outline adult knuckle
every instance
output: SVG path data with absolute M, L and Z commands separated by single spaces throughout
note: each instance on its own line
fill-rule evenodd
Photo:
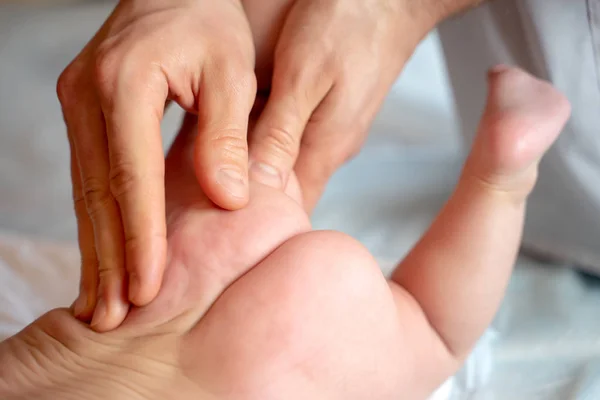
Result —
M 241 129 L 234 127 L 220 129 L 215 135 L 212 140 L 212 144 L 213 148 L 225 154 L 227 158 L 238 159 L 246 155 L 248 148 L 247 141 L 244 135 L 241 134 Z
M 234 54 L 223 55 L 217 56 L 213 62 L 212 66 L 218 78 L 226 82 L 229 87 L 231 87 L 236 94 L 250 92 L 255 92 L 257 84 L 254 69 L 254 64 L 246 59 L 233 53 Z
M 115 199 L 120 199 L 133 192 L 140 181 L 139 176 L 131 164 L 122 162 L 113 165 L 110 170 L 109 181 L 110 192 Z
M 81 74 L 78 69 L 72 65 L 69 65 L 60 75 L 57 81 L 56 91 L 59 101 L 63 107 L 69 107 L 75 103 Z
M 118 78 L 118 77 L 122 70 L 123 62 L 121 55 L 116 49 L 107 45 L 99 46 L 96 50 L 94 60 L 94 70 L 93 77 L 97 87 L 103 94 L 111 91 Z
M 249 65 L 244 58 L 240 55 L 235 50 L 231 50 L 214 56 L 214 65 L 223 76 L 233 77 L 237 77 L 243 74 L 247 69 Z
M 281 65 L 281 67 L 274 71 L 273 82 L 273 87 L 294 88 L 299 88 L 306 87 L 314 78 L 313 68 L 307 63 L 296 63 L 286 62 Z
M 299 143 L 299 140 L 290 128 L 275 126 L 268 126 L 267 133 L 263 140 L 263 145 L 269 150 L 277 153 L 282 156 L 295 157 Z
M 151 242 L 158 239 L 158 240 L 162 241 L 166 240 L 165 234 L 163 232 L 155 231 L 138 231 L 128 230 L 125 234 L 124 240 L 126 251 L 135 251 L 145 247 Z
M 107 208 L 112 200 L 110 192 L 107 186 L 103 180 L 95 177 L 89 177 L 83 180 L 82 186 L 83 194 L 87 211 L 90 217 L 94 217 Z
M 72 197 L 73 201 L 77 206 L 77 203 L 84 201 L 84 195 L 82 186 L 78 183 L 79 179 L 72 179 Z M 76 174 L 75 173 L 79 174 L 79 171 L 73 171 L 72 174 Z
M 330 73 L 328 69 L 324 68 L 322 61 L 314 61 L 312 62 L 299 62 L 289 66 L 285 65 L 279 68 L 275 67 L 272 82 L 273 91 L 292 97 L 293 102 L 289 105 L 295 107 L 294 111 L 297 115 L 310 111 L 305 107 L 320 102 L 335 82 L 335 74 Z
M 74 189 L 73 194 L 74 195 L 72 195 L 74 207 L 76 212 L 78 212 L 81 210 L 85 210 L 86 205 L 85 201 L 85 197 L 82 190 L 75 191 Z
M 98 266 L 98 276 L 100 281 L 105 283 L 119 279 L 123 274 L 124 276 L 124 271 L 121 271 L 120 265 L 120 260 L 113 257 L 107 257 L 105 256 L 99 261 Z

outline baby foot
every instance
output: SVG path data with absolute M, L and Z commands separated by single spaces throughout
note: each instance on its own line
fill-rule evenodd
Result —
M 493 189 L 498 191 L 515 193 L 518 199 L 523 199 L 532 189 L 537 176 L 537 166 L 541 158 L 558 136 L 570 113 L 570 106 L 566 98 L 549 83 L 535 78 L 522 70 L 501 65 L 489 71 L 489 94 L 486 108 L 466 168 L 468 173 Z

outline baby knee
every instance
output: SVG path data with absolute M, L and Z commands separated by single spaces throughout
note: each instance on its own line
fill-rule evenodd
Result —
M 291 262 L 296 270 L 304 277 L 307 282 L 313 282 L 329 286 L 330 290 L 348 291 L 356 293 L 370 285 L 385 281 L 376 261 L 367 249 L 362 244 L 346 234 L 333 231 L 312 231 L 295 237 L 283 246 L 285 250 L 296 255 Z

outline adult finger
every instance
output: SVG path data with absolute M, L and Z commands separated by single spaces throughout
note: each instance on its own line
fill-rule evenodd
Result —
M 85 201 L 87 213 L 93 225 L 96 252 L 98 259 L 98 267 L 97 276 L 99 280 L 96 305 L 91 323 L 92 327 L 100 331 L 109 330 L 118 326 L 125 318 L 128 308 L 128 302 L 123 292 L 125 286 L 124 257 L 122 249 L 123 235 L 121 220 L 117 205 L 110 191 L 109 180 L 109 160 L 103 115 L 99 103 L 93 100 L 90 95 L 80 106 L 77 110 L 79 114 L 73 125 L 73 140 L 78 158 L 81 176 L 82 190 Z
M 264 184 L 278 188 L 284 188 L 290 172 L 295 164 L 305 127 L 314 111 L 333 86 L 333 80 L 323 73 L 323 66 L 321 62 L 306 60 L 297 60 L 297 56 L 287 55 L 291 53 L 279 53 L 275 62 L 271 94 L 251 136 L 250 145 L 250 177 Z
M 197 177 L 205 193 L 215 204 L 226 209 L 239 209 L 248 203 L 248 154 L 247 135 L 249 114 L 256 94 L 256 80 L 251 66 L 225 59 L 221 62 L 217 60 L 204 67 L 199 95 L 198 133 L 194 151 L 194 164 Z
M 310 145 L 302 145 L 294 171 L 295 171 L 302 193 L 303 205 L 307 213 L 311 213 L 322 194 L 330 178 L 336 170 L 343 162 L 344 157 L 338 154 L 334 155 L 330 150 L 336 145 L 330 139 L 324 136 L 320 137 L 316 137 L 310 143 Z
M 135 305 L 142 306 L 153 300 L 157 294 L 161 283 L 166 261 L 166 238 L 164 172 L 164 159 L 161 137 L 160 125 L 168 92 L 167 81 L 160 70 L 150 70 L 146 73 L 141 73 L 129 63 L 118 65 L 108 63 L 106 68 L 98 70 L 98 84 L 101 102 L 105 118 L 110 160 L 109 184 L 110 192 L 118 204 L 118 209 L 122 222 L 124 245 L 124 268 L 128 273 L 128 299 Z
M 74 72 L 72 65 L 61 74 L 57 84 L 57 94 L 61 104 L 64 119 L 67 129 L 67 134 L 70 151 L 70 167 L 72 186 L 72 193 L 78 230 L 78 240 L 81 256 L 80 289 L 79 294 L 73 305 L 74 316 L 84 321 L 89 321 L 96 306 L 98 278 L 98 260 L 95 246 L 93 226 L 87 212 L 76 148 L 73 137 L 78 131 L 77 127 L 78 123 L 77 119 L 80 115 L 78 111 L 78 97 L 82 91 L 78 90 L 79 75 Z
M 307 125 L 301 143 L 298 157 L 294 169 L 302 190 L 304 208 L 310 213 L 321 196 L 330 178 L 339 167 L 358 153 L 363 142 L 368 126 L 369 117 L 375 107 L 363 105 L 366 100 L 361 100 L 360 96 L 351 96 L 342 89 L 334 88 L 314 112 L 313 116 Z
M 121 294 L 124 286 L 122 244 L 122 228 L 117 207 L 110 193 L 108 182 L 109 164 L 103 115 L 91 81 L 77 71 L 76 66 L 69 66 L 59 80 L 58 88 L 68 133 L 76 156 L 72 161 L 74 169 L 78 169 L 79 173 L 72 173 L 73 179 L 83 264 L 82 269 L 82 278 L 86 301 L 82 317 L 89 317 L 93 309 L 92 326 L 100 330 L 106 330 L 118 326 L 127 313 L 128 303 Z M 98 277 L 103 277 L 104 283 L 98 288 Z
M 81 177 L 79 167 L 75 146 L 72 139 L 72 135 L 68 132 L 71 159 L 70 160 L 70 165 L 72 185 L 72 191 L 75 214 L 77 219 L 78 235 L 78 240 L 81 256 L 81 262 L 80 289 L 78 297 L 75 301 L 73 310 L 75 317 L 87 322 L 91 319 L 96 305 L 98 281 L 98 260 L 94 242 L 94 235 L 93 226 L 87 212 L 81 181 Z M 71 125 L 64 116 L 67 128 Z

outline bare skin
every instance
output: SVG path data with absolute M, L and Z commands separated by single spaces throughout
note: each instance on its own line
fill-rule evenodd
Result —
M 157 295 L 166 263 L 166 229 L 164 195 L 164 164 L 159 125 L 167 103 L 175 102 L 198 118 L 194 167 L 199 185 L 210 200 L 224 209 L 237 210 L 247 205 L 249 197 L 248 174 L 255 180 L 283 190 L 293 171 L 303 189 L 303 204 L 308 211 L 314 206 L 331 174 L 359 150 L 372 120 L 389 88 L 421 38 L 438 22 L 478 0 L 221 0 L 122 0 L 93 38 L 62 73 L 57 87 L 71 145 L 73 194 L 82 257 L 80 295 L 74 309 L 79 319 L 91 322 L 96 331 L 114 330 L 124 319 L 131 304 L 145 306 Z M 256 97 L 255 69 L 261 88 L 254 111 L 260 114 L 256 129 L 248 134 L 248 115 Z
M 367 399 L 424 398 L 457 369 L 498 309 L 517 252 L 527 197 L 535 182 L 538 160 L 558 135 L 570 113 L 567 101 L 549 85 L 519 71 L 502 67 L 491 73 L 489 102 L 477 139 L 455 192 L 432 227 L 388 281 L 382 275 L 374 259 L 358 242 L 340 233 L 312 231 L 293 174 L 285 193 L 258 183 L 251 183 L 250 205 L 240 211 L 225 211 L 214 207 L 196 186 L 192 160 L 195 119 L 188 116 L 168 159 L 166 180 L 169 253 L 162 287 L 156 299 L 147 306 L 132 309 L 120 328 L 100 335 L 73 317 L 69 310 L 53 310 L 0 345 L 0 397 L 4 399 L 249 399 Z

